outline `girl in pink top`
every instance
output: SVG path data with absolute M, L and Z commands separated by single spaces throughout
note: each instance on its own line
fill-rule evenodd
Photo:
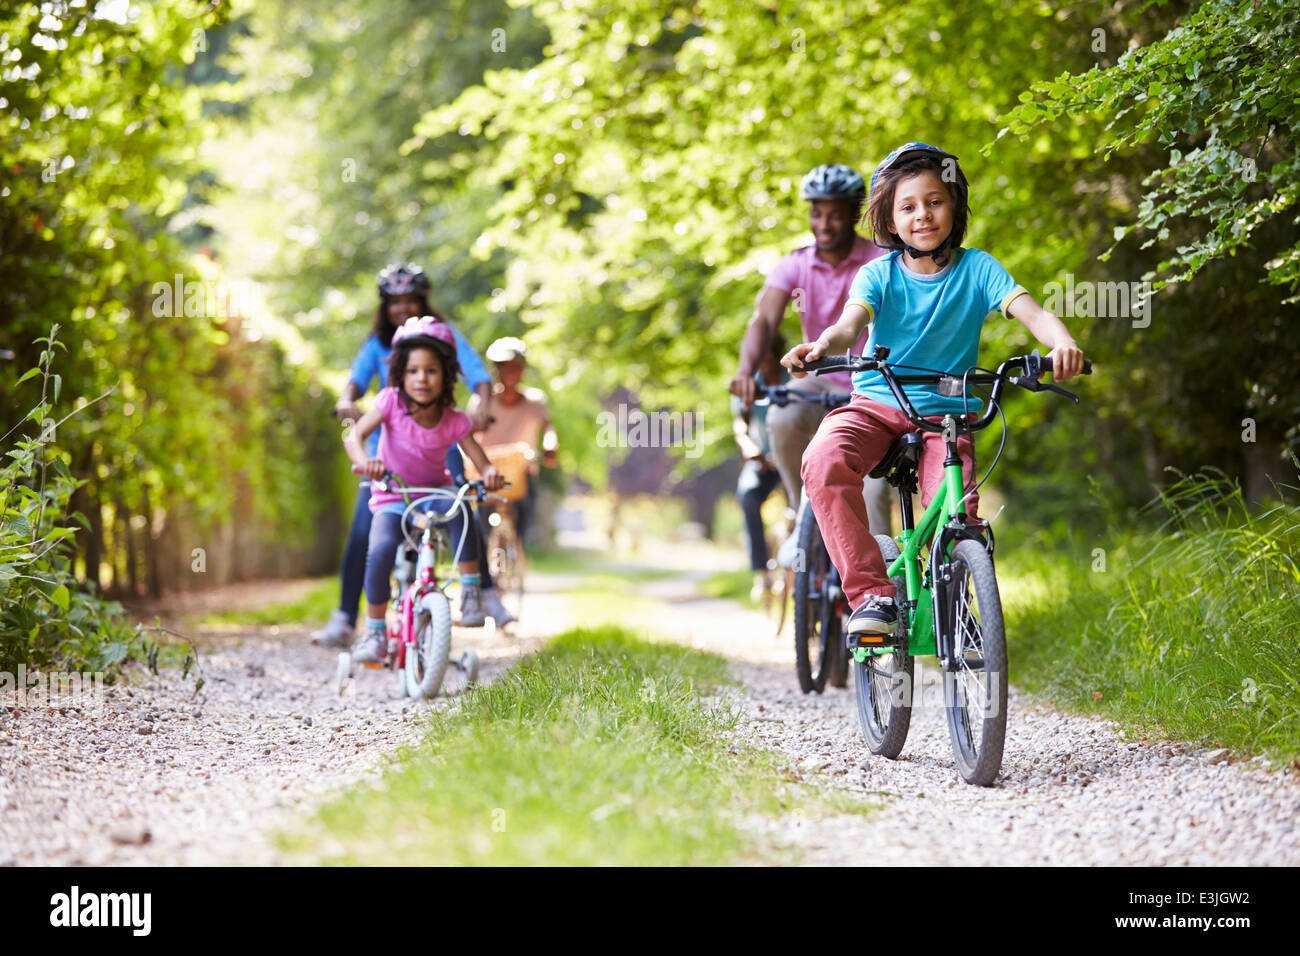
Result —
M 448 487 L 453 483 L 444 463 L 448 452 L 457 443 L 478 469 L 490 491 L 500 488 L 503 480 L 471 435 L 473 424 L 468 415 L 454 408 L 454 388 L 458 371 L 454 339 L 446 325 L 426 316 L 410 320 L 394 334 L 387 387 L 380 391 L 374 407 L 363 416 L 345 438 L 346 452 L 367 478 L 379 479 L 387 470 L 411 486 Z M 401 523 L 405 502 L 400 492 L 372 492 L 369 506 L 373 515 L 364 581 L 368 607 L 366 635 L 353 650 L 353 659 L 360 662 L 381 662 L 386 658 L 385 614 L 390 595 L 389 581 L 402 534 Z M 482 623 L 479 593 L 479 566 L 475 535 L 465 535 L 462 518 L 458 515 L 447 526 L 454 542 L 464 535 L 461 563 L 461 624 Z M 364 448 L 365 438 L 383 424 L 376 458 L 367 457 Z

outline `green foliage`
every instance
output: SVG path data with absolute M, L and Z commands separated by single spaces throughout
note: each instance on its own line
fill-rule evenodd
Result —
M 428 743 L 403 755 L 379 787 L 354 792 L 326 805 L 313 824 L 283 841 L 303 862 L 468 865 L 668 865 L 728 863 L 762 847 L 738 826 L 738 814 L 777 815 L 793 806 L 829 806 L 861 813 L 865 806 L 855 801 L 828 801 L 792 783 L 770 756 L 734 742 L 735 714 L 723 703 L 701 699 L 729 681 L 722 657 L 670 644 L 647 643 L 616 627 L 569 631 L 487 687 L 475 691 L 452 712 L 430 715 Z
M 85 515 L 69 513 L 69 500 L 77 485 L 55 441 L 64 421 L 54 419 L 61 398 L 60 376 L 52 371 L 56 353 L 67 348 L 57 337 L 58 325 L 36 343 L 41 347 L 40 365 L 21 376 L 19 383 L 34 379 L 29 387 L 40 384 L 40 400 L 3 441 L 24 424 L 39 429 L 35 438 L 24 437 L 21 431 L 6 450 L 0 470 L 0 669 L 12 671 L 19 663 L 39 668 L 55 665 L 71 670 L 102 671 L 120 663 L 140 642 L 140 632 L 128 624 L 118 603 L 101 601 L 92 590 L 80 588 L 73 573 L 74 539 L 79 524 L 85 526 Z
M 534 6 L 552 36 L 546 59 L 532 68 L 494 71 L 448 106 L 428 111 L 406 148 L 458 141 L 468 184 L 500 193 L 475 254 L 505 251 L 511 259 L 502 298 L 530 324 L 544 357 L 599 393 L 626 384 L 651 402 L 704 409 L 714 458 L 731 453 L 724 381 L 734 368 L 739 339 L 766 267 L 805 239 L 806 206 L 796 198 L 798 179 L 815 163 L 838 160 L 868 171 L 891 147 L 912 138 L 935 140 L 968 159 L 977 187 L 976 243 L 1032 227 L 1024 218 L 1029 181 L 1012 174 L 1011 156 L 986 164 L 976 150 L 992 136 L 989 116 L 1009 106 L 1019 85 L 1034 79 L 1023 58 L 982 54 L 1007 43 L 1006 23 L 1046 32 L 1068 61 L 1085 47 L 1077 33 L 1043 18 L 1035 4 L 1017 4 L 993 18 L 956 16 L 949 4 L 820 4 L 815 9 L 781 12 L 732 0 L 691 5 L 649 2 L 621 6 L 616 13 L 594 1 Z M 1004 255 L 1015 265 L 1044 257 L 1023 243 Z M 1067 230 L 1037 229 L 1048 250 L 1059 245 Z M 970 50 L 970 56 L 943 55 L 954 46 Z
M 187 254 L 180 237 L 195 236 L 195 213 L 213 182 L 198 154 L 212 128 L 205 114 L 205 88 L 224 15 L 221 3 L 157 3 L 9 6 L 0 17 L 0 216 L 5 238 L 0 245 L 0 345 L 17 353 L 18 367 L 37 362 L 29 343 L 56 322 L 70 346 L 61 368 L 66 393 L 90 397 L 112 390 L 110 398 L 65 424 L 59 436 L 71 474 L 83 484 L 75 504 L 87 517 L 85 578 L 96 584 L 104 557 L 116 586 L 174 587 L 188 571 L 193 547 L 211 547 L 218 528 L 234 524 L 240 537 L 260 539 L 261 557 L 283 540 L 311 542 L 338 499 L 338 483 L 321 480 L 311 461 L 338 447 L 336 428 L 326 416 L 328 401 L 311 375 L 310 357 L 286 330 L 269 321 L 252 295 L 232 312 L 216 296 L 229 278 L 209 256 Z M 26 408 L 5 375 L 0 381 L 0 421 L 19 420 Z M 221 581 L 257 570 L 251 546 L 213 570 Z
M 1290 759 L 1300 754 L 1300 649 L 1293 638 L 1300 626 L 1300 507 L 1282 504 L 1260 514 L 1249 509 L 1235 484 L 1220 473 L 1178 479 L 1155 503 L 1152 513 L 1164 520 L 1152 530 L 1120 529 L 1098 535 L 1083 548 L 1051 553 L 1017 546 L 999 563 L 1017 681 L 1067 707 L 1114 716 L 1134 725 L 1178 738 Z
M 1151 172 L 1134 223 L 1114 229 L 1116 242 L 1140 227 L 1147 235 L 1142 249 L 1169 239 L 1174 225 L 1191 227 L 1192 235 L 1146 275 L 1160 284 L 1188 280 L 1213 260 L 1231 256 L 1256 241 L 1259 228 L 1279 216 L 1295 226 L 1295 207 L 1300 198 L 1300 169 L 1296 168 L 1297 122 L 1300 118 L 1300 74 L 1293 68 L 1300 49 L 1300 29 L 1288 0 L 1206 0 L 1163 37 L 1122 56 L 1114 66 L 1037 82 L 1002 119 L 1010 125 L 1002 130 L 1023 136 L 1039 127 L 1054 126 L 1084 110 L 1110 118 L 1100 143 L 1102 158 L 1152 141 L 1169 150 L 1166 165 Z M 1300 242 L 1292 229 L 1291 245 L 1266 264 L 1268 281 L 1295 287 L 1300 281 Z M 1198 219 L 1208 220 L 1209 229 L 1199 229 Z

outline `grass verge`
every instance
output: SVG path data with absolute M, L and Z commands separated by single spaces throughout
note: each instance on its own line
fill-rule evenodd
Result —
M 717 571 L 700 584 L 700 591 L 708 596 L 719 599 L 731 599 L 751 608 L 759 606 L 751 599 L 750 594 L 754 580 L 754 572 L 744 569 Z
M 1019 546 L 998 564 L 1016 683 L 1073 709 L 1102 714 L 1162 735 L 1287 761 L 1300 756 L 1300 509 L 1282 504 L 1264 514 L 1252 514 L 1237 487 L 1219 477 L 1195 476 L 1176 483 L 1154 506 L 1164 521 L 1155 533 L 1121 533 L 1111 536 L 1107 548 L 1055 553 Z
M 752 749 L 735 737 L 736 715 L 715 694 L 728 680 L 724 658 L 667 643 L 650 643 L 610 626 L 567 632 L 493 684 L 473 692 L 452 712 L 432 715 L 426 744 L 402 753 L 378 786 L 354 790 L 324 806 L 302 830 L 283 835 L 280 843 L 292 862 L 343 864 L 530 865 L 694 865 L 792 857 L 766 843 L 746 821 L 793 812 L 867 812 L 873 806 L 835 793 L 829 795 L 797 782 L 774 755 Z
M 320 624 L 326 621 L 337 607 L 339 599 L 339 585 L 337 576 L 323 578 L 298 600 L 268 604 L 261 607 L 221 612 L 205 615 L 196 622 L 198 627 L 239 626 L 251 627 Z

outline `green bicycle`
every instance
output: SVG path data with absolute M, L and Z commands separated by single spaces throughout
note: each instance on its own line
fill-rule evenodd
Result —
M 1007 382 L 1030 391 L 1054 391 L 1079 403 L 1077 395 L 1039 380 L 1052 364 L 1037 352 L 1008 359 L 994 372 L 972 370 L 963 375 L 884 364 L 890 349 L 876 345 L 872 356 L 832 356 L 805 364 L 813 372 L 879 370 L 899 406 L 918 430 L 900 437 L 870 475 L 885 479 L 898 493 L 903 530 L 897 539 L 876 535 L 889 575 L 897 588 L 898 628 L 894 635 L 861 635 L 849 644 L 862 733 L 871 752 L 892 759 L 901 753 L 910 727 L 915 657 L 937 656 L 942 673 L 945 707 L 952 746 L 960 776 L 971 785 L 990 786 L 1000 770 L 1006 731 L 1008 666 L 1004 622 L 993 560 L 994 540 L 989 521 L 967 524 L 964 502 L 967 497 L 957 445 L 959 437 L 985 428 L 1000 411 L 1000 397 Z M 978 418 L 968 413 L 945 416 L 939 423 L 927 421 L 918 414 L 901 386 L 909 384 L 937 385 L 942 395 L 964 396 L 969 386 L 991 385 L 988 407 Z M 914 520 L 912 497 L 917 491 L 917 468 L 923 441 L 921 430 L 945 435 L 944 485 L 918 520 Z M 1091 373 L 1091 362 L 1085 361 L 1084 374 Z

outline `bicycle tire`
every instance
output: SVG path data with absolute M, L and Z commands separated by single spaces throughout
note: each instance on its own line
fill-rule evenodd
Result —
M 796 564 L 794 590 L 794 635 L 797 677 L 803 693 L 823 692 L 829 672 L 831 642 L 839 638 L 838 616 L 826 608 L 826 581 L 832 566 L 811 510 L 802 523 L 798 544 L 800 561 Z
M 836 614 L 834 619 L 832 632 L 830 636 L 828 651 L 830 655 L 829 671 L 827 681 L 830 686 L 839 689 L 847 688 L 849 669 L 849 656 L 844 633 L 844 617 L 840 614 Z
M 944 586 L 945 619 L 952 631 L 951 644 L 958 670 L 944 672 L 944 693 L 951 741 L 960 776 L 968 783 L 979 786 L 992 785 L 1000 770 L 1006 733 L 1008 676 L 1004 621 L 992 558 L 981 543 L 963 539 L 952 549 L 951 580 Z M 965 660 L 980 660 L 980 667 L 963 666 Z
M 866 663 L 853 662 L 855 689 L 860 723 L 864 739 L 872 753 L 890 759 L 896 759 L 902 751 L 910 728 L 915 660 L 910 654 L 906 645 L 906 622 L 900 614 L 899 627 L 904 638 L 902 646 L 893 648 L 891 653 L 868 656 Z M 874 536 L 887 566 L 901 555 L 897 544 L 888 535 L 879 534 Z M 892 579 L 898 590 L 897 602 L 905 601 L 906 589 L 904 576 L 900 575 Z
M 414 646 L 407 646 L 404 670 L 407 696 L 417 699 L 434 698 L 440 691 L 448 663 L 451 641 L 451 607 L 445 595 L 436 591 L 424 596 L 416 621 L 416 640 Z
M 487 540 L 487 548 L 492 576 L 506 608 L 517 621 L 521 618 L 524 590 L 525 559 L 520 539 L 512 520 L 503 514 L 497 525 L 491 527 Z
M 794 571 L 778 567 L 771 572 L 774 576 L 769 598 L 772 604 L 769 608 L 769 616 L 775 621 L 774 636 L 779 639 L 783 632 L 792 597 L 794 578 Z

